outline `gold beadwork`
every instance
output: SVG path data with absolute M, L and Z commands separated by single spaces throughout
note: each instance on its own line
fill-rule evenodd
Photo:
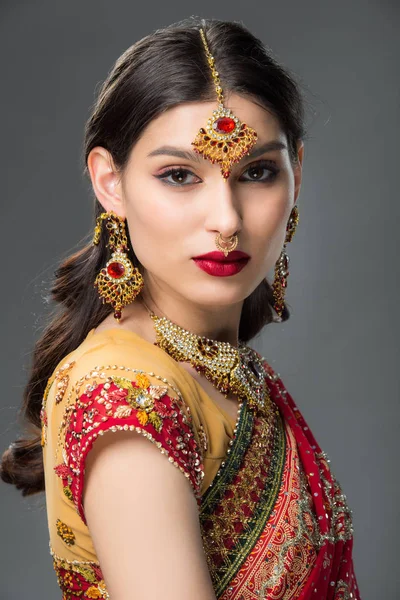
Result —
M 207 435 L 205 431 L 203 423 L 200 423 L 199 428 L 199 435 L 201 442 L 201 444 L 205 452 L 208 448 L 208 440 Z
M 214 163 L 219 163 L 221 167 L 221 174 L 226 182 L 230 174 L 232 164 L 238 162 L 243 156 L 248 155 L 250 150 L 257 143 L 257 134 L 254 129 L 243 123 L 223 104 L 224 100 L 222 88 L 220 84 L 219 74 L 215 68 L 214 59 L 209 50 L 203 29 L 199 29 L 214 82 L 219 104 L 218 109 L 214 110 L 205 127 L 200 129 L 195 139 L 192 143 L 195 152 Z
M 198 372 L 203 374 L 220 391 L 226 396 L 230 393 L 235 395 L 242 400 L 246 398 L 250 407 L 264 409 L 270 407 L 271 401 L 262 362 L 256 352 L 251 348 L 239 342 L 238 349 L 229 343 L 209 339 L 195 334 L 182 328 L 165 317 L 159 317 L 149 310 L 156 332 L 156 340 L 155 344 L 165 351 L 175 360 L 179 362 L 189 362 Z
M 55 403 L 58 404 L 62 401 L 69 382 L 69 372 L 75 364 L 75 360 L 70 363 L 67 363 L 60 368 L 57 372 L 55 378 L 57 385 L 57 392 L 55 396 Z
M 44 447 L 47 442 L 47 424 L 48 426 L 46 409 L 48 394 L 53 383 L 57 383 L 57 392 L 55 396 L 55 403 L 57 404 L 62 401 L 69 382 L 69 372 L 74 365 L 75 361 L 68 362 L 63 365 L 55 372 L 54 376 L 49 378 L 42 398 L 42 402 L 40 414 L 41 426 L 41 446 Z
M 58 432 L 54 459 L 57 463 L 59 459 L 59 451 L 63 449 L 65 445 L 65 430 L 76 408 L 75 402 L 82 392 L 82 387 L 85 381 L 95 378 L 107 381 L 108 378 L 107 371 L 111 371 L 120 370 L 128 373 L 132 373 L 136 378 L 138 374 L 144 374 L 149 377 L 153 377 L 157 380 L 167 384 L 170 390 L 174 391 L 174 401 L 178 404 L 179 410 L 183 415 L 184 422 L 192 428 L 192 418 L 189 407 L 184 400 L 180 390 L 171 382 L 153 372 L 145 372 L 141 370 L 121 365 L 99 365 L 78 380 L 70 389 L 65 404 L 62 420 Z M 65 463 L 66 458 L 63 456 Z
M 219 232 L 216 237 L 215 241 L 217 248 L 227 256 L 229 252 L 233 251 L 237 246 L 238 242 L 238 238 L 237 234 L 235 234 L 229 237 L 228 240 L 223 240 L 222 237 L 221 233 Z
M 109 596 L 100 566 L 98 561 L 70 560 L 55 553 L 50 540 L 49 545 L 50 556 L 52 556 L 53 566 L 59 584 L 66 600 L 70 598 L 73 593 L 73 589 L 79 588 L 78 596 L 84 598 L 110 600 Z M 82 584 L 89 587 L 82 594 Z

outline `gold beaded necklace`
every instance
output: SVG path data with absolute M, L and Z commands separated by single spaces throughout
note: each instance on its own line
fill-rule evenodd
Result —
M 210 339 L 204 336 L 200 336 L 184 329 L 167 318 L 157 316 L 142 300 L 153 322 L 156 334 L 156 345 L 178 362 L 188 362 L 200 373 L 204 375 L 215 387 L 227 397 L 229 393 L 236 395 L 239 400 L 247 400 L 249 407 L 264 409 L 270 406 L 271 400 L 269 394 L 264 367 L 259 355 L 251 348 L 240 342 L 237 348 L 229 343 Z

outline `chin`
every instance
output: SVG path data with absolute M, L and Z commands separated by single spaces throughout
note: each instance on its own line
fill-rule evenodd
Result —
M 215 285 L 213 282 L 213 286 L 209 286 L 202 284 L 188 290 L 185 290 L 183 294 L 187 299 L 189 301 L 202 306 L 213 307 L 229 306 L 237 304 L 244 301 L 249 296 L 256 286 L 242 285 L 219 285 Z

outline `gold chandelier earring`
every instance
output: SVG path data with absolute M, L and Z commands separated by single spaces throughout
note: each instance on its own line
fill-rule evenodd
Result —
M 279 258 L 275 265 L 275 269 L 274 280 L 272 285 L 273 293 L 275 301 L 274 305 L 274 309 L 278 316 L 279 317 L 273 319 L 276 322 L 281 322 L 281 317 L 284 306 L 284 297 L 287 286 L 287 278 L 289 274 L 289 258 L 286 252 L 286 243 L 291 242 L 296 228 L 299 221 L 299 215 L 297 205 L 295 205 L 292 210 L 286 229 L 286 233 L 285 242 Z
M 145 284 L 141 274 L 138 269 L 134 267 L 127 255 L 128 247 L 124 220 L 113 212 L 103 212 L 97 219 L 94 233 L 93 242 L 94 246 L 99 244 L 102 225 L 104 221 L 109 234 L 109 240 L 107 245 L 111 250 L 112 254 L 105 266 L 98 274 L 94 283 L 102 300 L 103 304 L 108 303 L 114 308 L 114 318 L 119 322 L 121 318 L 122 308 L 133 301 L 140 292 Z

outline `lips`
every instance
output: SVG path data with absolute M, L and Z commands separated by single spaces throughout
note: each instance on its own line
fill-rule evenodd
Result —
M 234 275 L 241 271 L 246 265 L 250 259 L 250 256 L 243 252 L 239 251 L 233 251 L 226 256 L 221 252 L 214 251 L 207 254 L 195 257 L 193 259 L 196 265 L 201 269 L 210 275 L 220 277 L 225 277 Z
M 228 262 L 230 263 L 245 259 L 249 259 L 250 257 L 249 255 L 243 252 L 239 251 L 231 251 L 226 257 L 222 252 L 214 251 L 206 254 L 193 257 L 194 260 L 201 260 L 221 262 Z

